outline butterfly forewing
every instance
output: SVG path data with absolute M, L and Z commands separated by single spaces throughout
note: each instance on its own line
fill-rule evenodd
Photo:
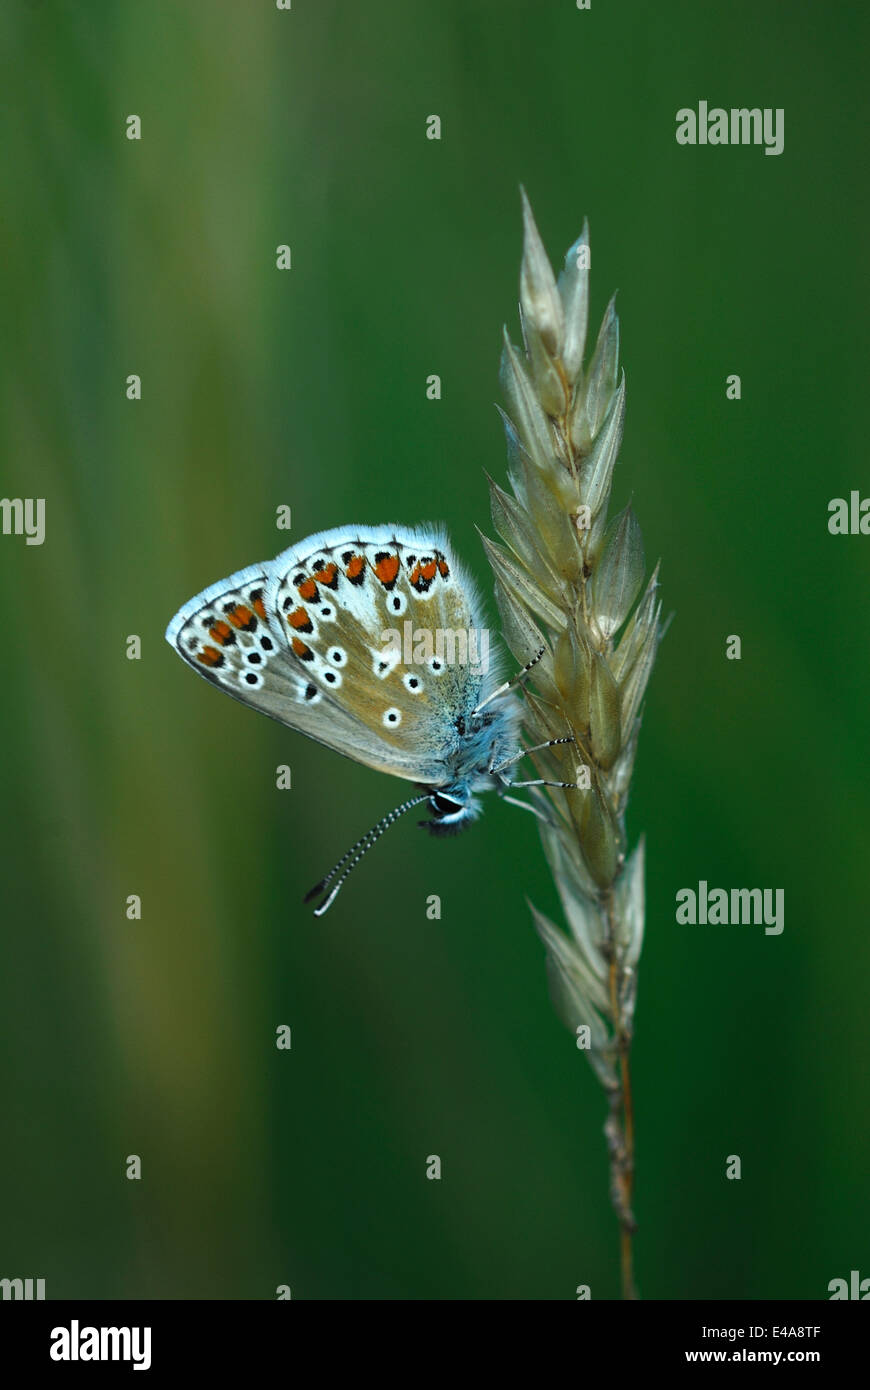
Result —
M 348 530 L 331 531 L 295 547 L 276 560 L 266 602 L 278 625 L 285 625 L 292 652 L 304 661 L 318 687 L 339 692 L 344 706 L 360 718 L 368 731 L 390 747 L 392 759 L 416 751 L 419 780 L 437 784 L 445 775 L 445 761 L 459 733 L 454 726 L 473 705 L 482 680 L 480 662 L 468 661 L 468 632 L 473 622 L 471 588 L 458 580 L 446 541 L 404 529 L 381 528 L 360 533 Z
M 179 653 L 198 672 L 228 694 L 279 721 L 355 759 L 364 728 L 330 693 L 313 689 L 310 677 L 288 646 L 281 630 L 269 620 L 264 603 L 269 565 L 249 567 L 216 584 L 189 601 L 170 623 L 166 636 Z M 328 704 L 328 716 L 318 705 L 321 699 Z

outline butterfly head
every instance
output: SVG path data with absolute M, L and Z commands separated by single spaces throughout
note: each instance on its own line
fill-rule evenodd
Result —
M 479 816 L 481 809 L 479 804 L 472 794 L 467 783 L 457 783 L 447 788 L 433 791 L 428 798 L 428 807 L 432 814 L 430 818 L 419 823 L 435 835 L 446 836 L 458 833 L 469 826 Z

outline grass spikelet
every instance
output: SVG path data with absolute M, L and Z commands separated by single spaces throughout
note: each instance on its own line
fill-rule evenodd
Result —
M 586 225 L 556 279 L 523 191 L 524 245 L 520 282 L 521 348 L 505 337 L 501 366 L 511 493 L 490 480 L 492 520 L 500 542 L 486 541 L 505 638 L 521 668 L 543 653 L 530 672 L 524 698 L 524 729 L 531 746 L 562 740 L 530 755 L 545 786 L 530 787 L 545 852 L 559 893 L 567 932 L 532 907 L 534 924 L 546 950 L 547 971 L 555 1008 L 585 1051 L 609 1101 L 605 1130 L 610 1159 L 611 1196 L 620 1226 L 623 1297 L 636 1298 L 632 1264 L 634 1148 L 630 1061 L 637 967 L 644 929 L 644 843 L 626 851 L 625 816 L 645 691 L 662 631 L 656 568 L 646 585 L 642 533 L 631 506 L 610 517 L 611 485 L 623 435 L 626 385 L 618 370 L 619 323 L 611 300 L 586 369 L 589 243 Z

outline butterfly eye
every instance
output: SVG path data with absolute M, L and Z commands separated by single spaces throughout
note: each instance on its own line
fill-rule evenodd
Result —
M 430 798 L 430 805 L 437 815 L 444 817 L 455 815 L 463 811 L 465 804 L 452 797 L 439 793 L 435 793 Z
M 400 711 L 396 707 L 391 707 L 383 714 L 383 723 L 385 727 L 396 727 L 401 721 L 402 716 Z

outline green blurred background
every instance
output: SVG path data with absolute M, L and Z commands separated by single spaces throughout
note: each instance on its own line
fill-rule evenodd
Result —
M 167 618 L 204 585 L 315 530 L 350 522 L 444 520 L 458 550 L 490 588 L 475 525 L 489 526 L 483 467 L 502 477 L 505 451 L 494 403 L 502 320 L 515 330 L 523 180 L 554 260 L 591 218 L 593 319 L 618 286 L 628 393 L 627 432 L 613 503 L 633 498 L 673 621 L 651 685 L 628 826 L 648 836 L 648 919 L 636 1030 L 638 1280 L 646 1298 L 826 1298 L 829 1279 L 870 1270 L 867 1020 L 867 585 L 870 539 L 827 534 L 828 499 L 870 489 L 866 459 L 867 10 L 739 0 L 726 6 L 561 0 L 295 0 L 289 13 L 258 2 L 11 0 L 1 10 L 2 495 L 46 497 L 46 544 L 0 537 L 4 617 L 2 866 L 2 1277 L 45 1277 L 49 1297 L 251 1298 L 392 1299 L 570 1299 L 581 1282 L 599 1299 L 618 1294 L 617 1232 L 608 1204 L 603 1095 L 552 1009 L 525 897 L 558 914 L 532 820 L 494 801 L 471 834 L 436 843 L 406 818 L 366 861 L 323 922 L 300 904 L 310 884 L 403 790 L 244 709 L 197 681 L 162 640 Z M 674 112 L 699 101 L 785 108 L 785 150 L 678 147 Z M 674 893 L 704 878 L 712 885 L 785 888 L 786 929 L 676 926 Z M 293 507 L 291 536 L 274 528 L 278 504 Z M 743 400 L 725 401 L 725 377 L 742 375 Z M 142 375 L 142 401 L 125 400 L 127 374 Z M 292 765 L 293 791 L 274 788 L 279 763 Z M 743 661 L 724 659 L 730 633 L 742 635 Z M 443 896 L 442 921 L 425 918 L 427 894 Z M 727 1155 L 743 1158 L 742 1181 L 725 1181 Z M 142 895 L 142 922 L 124 917 L 129 893 Z M 424 1178 L 429 1153 L 442 1156 L 442 1182 Z M 142 1181 L 124 1178 L 129 1153 L 142 1155 Z M 292 1051 L 275 1050 L 277 1025 L 292 1026 Z M 425 399 L 430 372 L 443 377 L 443 400 Z M 128 114 L 142 117 L 142 141 L 124 138 Z M 430 113 L 444 122 L 440 144 L 424 138 Z M 280 243 L 292 246 L 293 270 L 275 270 Z M 130 633 L 142 636 L 142 661 L 124 657 Z

